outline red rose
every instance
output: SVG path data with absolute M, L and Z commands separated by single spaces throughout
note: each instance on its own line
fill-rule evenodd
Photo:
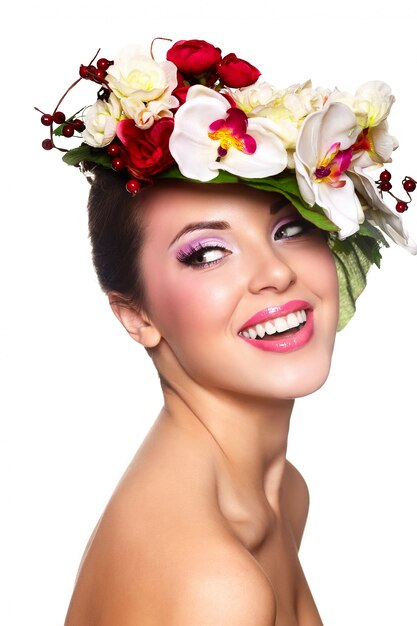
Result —
M 190 86 L 190 83 L 184 79 L 180 72 L 177 72 L 177 87 L 173 90 L 172 95 L 176 97 L 179 100 L 180 106 L 186 101 L 187 93 Z
M 258 69 L 246 61 L 243 60 L 236 57 L 235 53 L 230 53 L 223 58 L 217 65 L 216 69 L 219 77 L 225 86 L 236 88 L 240 88 L 248 86 L 254 83 L 258 79 L 261 74 Z
M 186 101 L 187 94 L 190 87 L 190 86 L 183 85 L 179 87 L 178 87 L 173 90 L 172 95 L 176 97 L 181 105 Z
M 131 175 L 139 179 L 145 179 L 166 169 L 175 162 L 169 151 L 169 140 L 174 127 L 174 122 L 173 118 L 161 118 L 154 123 L 149 129 L 141 129 L 136 126 L 134 120 L 130 119 L 121 121 L 117 124 L 116 133 L 121 142 L 124 146 L 126 153 L 127 168 Z
M 182 40 L 175 43 L 167 52 L 167 59 L 175 64 L 180 72 L 191 76 L 202 74 L 215 65 L 221 60 L 221 50 L 202 40 Z

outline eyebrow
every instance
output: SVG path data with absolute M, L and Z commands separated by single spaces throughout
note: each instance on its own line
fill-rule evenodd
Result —
M 280 194 L 279 195 L 279 196 L 277 200 L 276 200 L 271 204 L 270 211 L 271 214 L 274 214 L 278 212 L 285 207 L 289 205 L 293 206 L 290 200 L 284 196 Z
M 195 222 L 187 224 L 184 228 L 180 230 L 171 242 L 170 247 L 184 235 L 188 233 L 193 232 L 197 230 L 209 229 L 220 230 L 226 230 L 231 228 L 229 223 L 225 221 L 203 221 L 199 222 Z
M 214 230 L 227 230 L 231 228 L 230 224 L 225 221 L 201 221 L 189 223 L 179 231 L 171 242 L 169 246 L 170 247 L 184 235 L 199 230 L 211 229 Z M 280 197 L 271 204 L 270 211 L 271 214 L 275 214 L 285 207 L 292 204 L 286 197 L 280 195 Z

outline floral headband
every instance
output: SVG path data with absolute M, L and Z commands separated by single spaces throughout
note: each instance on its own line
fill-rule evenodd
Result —
M 63 160 L 70 165 L 110 168 L 126 176 L 126 189 L 133 195 L 159 178 L 175 178 L 211 183 L 242 183 L 260 189 L 279 192 L 291 201 L 303 217 L 328 233 L 328 243 L 336 259 L 341 297 L 339 330 L 345 326 L 355 311 L 355 302 L 366 284 L 366 274 L 373 262 L 379 267 L 381 245 L 388 246 L 385 236 L 417 255 L 417 247 L 404 228 L 400 216 L 408 207 L 417 182 L 407 175 L 402 182 L 408 200 L 393 195 L 390 173 L 385 169 L 376 183 L 368 172 L 392 161 L 391 155 L 399 143 L 388 131 L 387 117 L 395 99 L 388 85 L 380 81 L 365 82 L 354 95 L 337 89 L 313 88 L 310 81 L 280 89 L 260 80 L 260 70 L 232 53 L 223 57 L 220 49 L 202 40 L 177 41 L 167 52 L 165 61 L 157 62 L 145 49 L 137 46 L 128 46 L 112 61 L 102 58 L 80 66 L 78 79 L 70 86 L 51 114 L 42 113 L 41 123 L 50 127 L 50 137 L 41 143 L 45 150 L 56 148 L 64 153 Z M 83 78 L 100 86 L 96 102 L 68 117 L 58 109 L 67 94 Z M 82 144 L 68 150 L 56 145 L 56 138 L 69 137 L 82 136 Z M 384 191 L 396 200 L 395 210 L 388 207 L 381 197 Z

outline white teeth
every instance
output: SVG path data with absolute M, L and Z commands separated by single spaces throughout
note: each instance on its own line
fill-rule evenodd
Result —
M 258 324 L 254 327 L 247 328 L 241 333 L 244 337 L 254 339 L 259 338 L 263 339 L 265 335 L 274 335 L 276 332 L 281 333 L 292 328 L 295 328 L 307 321 L 307 315 L 305 310 L 300 310 L 283 317 L 278 317 L 274 319 L 266 321 L 264 324 Z
M 265 325 L 265 330 L 268 335 L 271 335 L 276 333 L 276 329 L 274 324 L 273 324 L 269 321 L 267 321 Z
M 289 329 L 289 327 L 287 323 L 285 318 L 281 317 L 280 318 L 276 318 L 274 321 L 277 333 L 278 332 L 283 332 Z
M 299 326 L 300 323 L 295 313 L 290 313 L 287 317 L 287 322 L 289 326 L 289 328 L 294 328 L 298 326 Z

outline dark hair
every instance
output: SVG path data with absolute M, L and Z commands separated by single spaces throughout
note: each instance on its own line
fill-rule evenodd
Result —
M 101 288 L 106 293 L 113 291 L 119 292 L 128 303 L 134 306 L 145 308 L 145 295 L 141 271 L 138 261 L 143 243 L 144 229 L 143 223 L 140 217 L 140 206 L 146 193 L 142 192 L 134 197 L 126 190 L 124 177 L 119 173 L 98 167 L 92 170 L 88 175 L 91 186 L 88 202 L 89 234 L 92 247 L 92 256 L 94 265 Z

